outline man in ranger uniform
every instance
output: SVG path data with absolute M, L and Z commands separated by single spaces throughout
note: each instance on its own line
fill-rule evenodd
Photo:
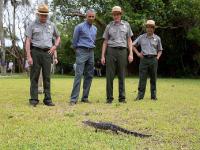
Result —
M 154 35 L 155 27 L 155 21 L 151 20 L 148 20 L 146 23 L 146 33 L 142 35 L 139 36 L 133 43 L 133 50 L 137 55 L 140 59 L 139 72 L 139 80 L 138 91 L 138 95 L 135 100 L 142 100 L 144 97 L 145 92 L 146 88 L 147 76 L 149 72 L 150 79 L 151 99 L 153 100 L 157 100 L 156 91 L 156 85 L 157 73 L 158 61 L 162 53 L 162 49 L 163 50 L 160 37 L 155 34 Z M 137 51 L 136 46 L 141 46 L 141 52 L 138 52 L 138 49 Z
M 41 68 L 42 68 L 43 79 L 44 87 L 44 92 L 45 96 L 43 101 L 45 105 L 50 106 L 54 106 L 54 103 L 52 102 L 50 90 L 50 79 L 51 65 L 53 57 L 53 55 L 60 42 L 60 37 L 58 31 L 56 27 L 53 23 L 48 20 L 48 12 L 49 14 L 48 6 L 44 4 L 38 6 L 37 14 L 37 18 L 34 22 L 30 24 L 26 31 L 25 36 L 26 34 L 26 46 L 27 58 L 29 65 L 31 65 L 30 79 L 31 83 L 30 90 L 30 94 L 31 98 L 29 100 L 30 104 L 34 106 L 35 106 L 39 103 L 38 96 L 38 81 Z M 54 36 L 56 39 L 55 43 L 53 46 L 52 40 Z
M 128 22 L 121 20 L 122 15 L 122 11 L 121 7 L 117 6 L 116 6 L 112 8 L 112 11 L 113 21 L 107 25 L 103 35 L 104 40 L 102 48 L 102 53 L 101 62 L 104 66 L 106 63 L 106 87 L 107 99 L 107 103 L 112 103 L 113 99 L 113 81 L 116 73 L 117 73 L 119 82 L 119 102 L 126 103 L 125 98 L 126 100 L 125 93 L 125 75 L 127 64 L 127 62 L 131 63 L 133 61 L 132 42 L 131 38 L 133 35 L 131 28 Z M 129 50 L 127 53 L 127 49 Z

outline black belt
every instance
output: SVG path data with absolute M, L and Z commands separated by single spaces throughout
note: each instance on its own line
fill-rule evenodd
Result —
M 123 50 L 124 49 L 128 49 L 125 47 L 111 47 L 111 48 Z
M 32 49 L 33 49 L 46 52 L 50 50 L 50 48 L 41 48 L 33 46 L 32 45 Z
M 158 55 L 143 55 L 145 59 L 146 58 L 154 58 Z
M 78 46 L 80 47 L 76 47 L 78 48 L 86 50 L 93 50 L 95 48 L 90 48 L 82 46 Z

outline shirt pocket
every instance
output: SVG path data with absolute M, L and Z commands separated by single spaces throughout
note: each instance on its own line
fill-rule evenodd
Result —
M 81 32 L 80 32 L 82 37 L 88 37 L 90 33 L 89 32 L 87 29 L 82 29 Z
M 156 39 L 152 39 L 151 42 L 151 44 L 156 50 L 158 45 L 158 40 Z
M 42 30 L 39 28 L 34 28 L 33 31 L 33 39 L 36 40 L 41 40 Z
M 125 29 L 121 29 L 120 32 L 120 37 L 124 40 L 128 39 L 127 38 L 127 30 Z
M 110 40 L 113 40 L 117 38 L 117 30 L 112 28 L 109 30 L 109 36 Z
M 46 31 L 47 37 L 52 38 L 53 38 L 53 29 L 51 28 L 47 28 Z
M 148 41 L 144 39 L 141 40 L 141 45 L 143 46 L 147 46 L 148 45 Z

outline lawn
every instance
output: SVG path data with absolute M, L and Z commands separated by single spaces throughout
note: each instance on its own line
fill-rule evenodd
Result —
M 69 150 L 134 150 L 200 150 L 200 79 L 158 79 L 158 101 L 151 101 L 150 97 L 149 82 L 148 82 L 146 95 L 144 100 L 140 102 L 133 101 L 137 94 L 137 90 L 138 78 L 126 78 L 126 86 L 127 104 L 119 104 L 117 100 L 118 94 L 118 82 L 115 78 L 114 89 L 115 101 L 110 105 L 105 103 L 105 78 L 95 78 L 92 85 L 90 95 L 91 104 L 85 104 L 79 103 L 73 107 L 68 104 L 73 82 L 73 77 L 60 76 L 52 78 L 52 94 L 53 100 L 56 105 L 55 107 L 45 107 L 42 102 L 43 96 L 40 96 L 40 104 L 36 107 L 32 107 L 28 105 L 29 91 L 29 79 L 24 76 L 18 76 L 14 77 L 0 77 L 0 150 L 13 150 L 17 149 L 28 150 Z M 149 138 L 140 138 L 129 135 L 121 134 L 115 134 L 109 131 L 100 131 L 96 132 L 93 128 L 82 125 L 82 121 L 88 119 L 95 121 L 101 121 L 112 122 L 125 128 L 147 134 L 152 134 L 153 136 Z

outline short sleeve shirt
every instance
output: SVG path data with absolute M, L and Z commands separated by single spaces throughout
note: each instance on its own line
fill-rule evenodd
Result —
M 133 43 L 133 45 L 137 46 L 141 46 L 141 49 L 145 56 L 146 55 L 157 55 L 157 52 L 163 50 L 161 41 L 160 37 L 154 34 L 150 37 L 147 36 L 147 33 L 144 34 L 139 36 Z
M 108 24 L 104 32 L 103 37 L 104 39 L 108 40 L 108 46 L 111 47 L 126 47 L 127 49 L 128 45 L 127 42 L 129 37 L 132 37 L 133 35 L 133 33 L 130 26 L 128 22 L 122 20 L 120 24 L 116 24 L 113 20 L 110 24 Z
M 53 44 L 53 37 L 58 37 L 59 35 L 58 29 L 57 28 L 53 22 L 47 21 L 47 22 L 43 24 L 41 23 L 37 20 L 34 21 L 34 22 L 30 24 L 26 30 L 25 35 L 31 39 L 32 46 L 38 47 L 41 48 L 51 48 Z

